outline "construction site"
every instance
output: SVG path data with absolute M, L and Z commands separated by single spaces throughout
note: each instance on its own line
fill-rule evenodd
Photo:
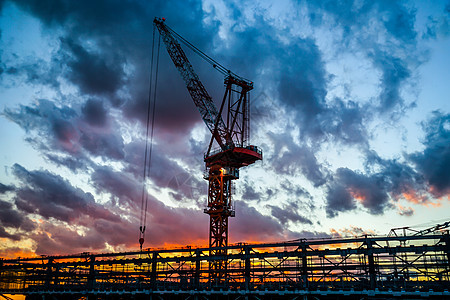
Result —
M 145 248 L 147 199 L 143 192 L 139 235 L 140 251 L 113 253 L 86 253 L 0 260 L 0 296 L 6 299 L 19 295 L 32 299 L 154 299 L 264 299 L 450 299 L 450 239 L 447 222 L 422 230 L 417 230 L 407 227 L 392 229 L 388 236 L 370 235 L 316 239 L 301 239 L 289 241 L 258 244 L 229 244 L 228 231 L 229 218 L 234 217 L 233 184 L 240 177 L 239 170 L 263 159 L 261 148 L 250 143 L 249 114 L 249 93 L 253 88 L 253 82 L 235 74 L 198 49 L 166 25 L 163 18 L 154 18 L 154 47 L 157 53 L 151 55 L 159 58 L 159 43 L 155 39 L 155 32 L 159 33 L 169 55 L 182 78 L 192 99 L 211 135 L 211 139 L 204 156 L 205 170 L 204 179 L 208 181 L 207 207 L 203 210 L 209 217 L 209 246 L 204 248 L 190 247 L 167 249 Z M 218 108 L 206 90 L 181 47 L 181 42 L 224 75 L 225 94 Z M 147 127 L 147 147 L 145 151 L 144 182 L 149 173 L 153 127 L 150 121 L 152 97 L 156 98 L 157 62 L 156 71 L 150 85 Z
M 423 231 L 393 230 L 387 237 L 363 237 L 293 241 L 267 244 L 237 244 L 217 249 L 203 248 L 149 249 L 133 252 L 94 254 L 90 253 L 62 256 L 47 256 L 0 261 L 0 292 L 6 300 L 6 294 L 26 295 L 28 299 L 153 299 L 196 299 L 240 299 L 343 299 L 445 299 L 450 297 L 450 237 L 448 231 L 440 232 L 449 226 L 448 222 Z M 223 281 L 214 281 L 211 276 L 217 270 L 210 267 L 218 264 L 222 266 Z

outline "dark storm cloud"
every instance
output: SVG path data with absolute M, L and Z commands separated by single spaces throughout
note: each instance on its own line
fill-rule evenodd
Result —
M 167 185 L 171 178 L 177 174 L 180 174 L 184 172 L 183 168 L 177 163 L 168 157 L 165 152 L 165 148 L 157 144 L 153 144 L 152 155 L 148 170 L 148 175 L 152 181 L 154 181 L 158 187 L 163 187 Z M 126 145 L 125 150 L 125 160 L 128 164 L 126 170 L 134 174 L 136 178 L 142 179 L 144 169 L 145 147 L 145 142 L 141 141 L 135 141 L 137 142 L 132 142 Z
M 314 39 L 295 36 L 288 32 L 275 27 L 261 16 L 256 15 L 258 23 L 242 32 L 234 32 L 230 39 L 233 43 L 233 47 L 236 51 L 235 58 L 236 69 L 248 69 L 247 73 L 255 82 L 257 88 L 273 97 L 270 103 L 264 103 L 254 102 L 255 108 L 258 112 L 265 111 L 264 115 L 270 115 L 273 108 L 264 105 L 273 105 L 284 107 L 288 112 L 293 114 L 295 125 L 299 127 L 301 137 L 315 143 L 325 138 L 325 129 L 321 116 L 329 112 L 325 100 L 328 79 L 321 53 Z M 239 57 L 238 53 L 246 53 L 245 58 Z M 277 37 L 281 35 L 284 39 L 280 41 Z M 274 116 L 279 119 L 287 116 Z
M 304 176 L 316 186 L 324 185 L 326 176 L 323 169 L 318 162 L 311 148 L 304 146 L 300 146 L 295 143 L 289 135 L 282 134 L 268 133 L 268 135 L 274 145 L 274 151 L 275 155 L 271 159 L 271 164 L 275 171 L 280 174 Z
M 105 125 L 107 120 L 107 111 L 102 101 L 98 100 L 90 99 L 86 101 L 86 102 L 82 108 L 82 112 L 85 119 L 90 125 L 97 126 L 101 127 Z
M 277 206 L 269 205 L 268 206 L 271 210 L 271 212 L 272 216 L 279 220 L 284 226 L 289 221 L 290 221 L 296 224 L 297 223 L 301 223 L 311 225 L 313 224 L 311 220 L 310 219 L 303 216 L 298 212 L 298 206 L 294 205 L 285 206 L 281 207 Z
M 423 152 L 417 152 L 409 156 L 410 157 L 430 185 L 432 194 L 437 197 L 441 197 L 450 194 L 450 114 L 443 114 L 435 111 L 433 117 L 427 122 L 422 125 L 426 134 L 424 142 L 425 148 Z
M 30 1 L 18 1 L 18 6 L 31 13 L 42 21 L 47 29 L 53 30 L 62 28 L 61 49 L 53 64 L 67 66 L 67 71 L 62 72 L 66 79 L 75 84 L 82 93 L 90 95 L 95 94 L 107 99 L 115 106 L 122 105 L 125 116 L 133 120 L 138 119 L 145 125 L 148 99 L 151 47 L 154 16 L 163 16 L 170 20 L 170 26 L 191 40 L 201 49 L 212 47 L 210 37 L 216 32 L 215 28 L 205 27 L 202 22 L 203 13 L 200 1 L 178 2 L 170 2 L 158 1 L 142 3 L 138 1 L 121 2 L 117 1 L 75 1 Z M 160 105 L 158 109 L 158 119 L 164 127 L 176 132 L 186 133 L 192 125 L 200 120 L 183 83 L 162 47 L 161 52 L 161 62 L 159 76 L 158 95 Z M 210 81 L 208 77 L 200 76 L 206 82 Z M 196 68 L 197 72 L 202 73 L 202 68 Z
M 379 107 L 382 112 L 390 111 L 395 107 L 403 107 L 403 100 L 400 95 L 402 85 L 411 75 L 405 61 L 397 57 L 395 57 L 383 51 L 376 51 L 371 55 L 375 66 L 379 68 L 382 72 L 381 80 L 382 90 L 379 97 L 380 103 Z
M 207 218 L 199 210 L 195 210 L 182 208 L 169 208 L 149 194 L 148 199 L 147 219 L 148 221 L 147 235 L 151 240 L 152 245 L 162 245 L 168 241 L 169 236 L 173 243 L 185 244 L 189 244 L 203 239 L 206 232 L 201 232 L 200 228 L 206 228 Z M 134 210 L 127 213 L 139 213 L 141 208 L 142 185 L 126 174 L 113 171 L 109 168 L 103 167 L 96 169 L 91 178 L 94 185 L 99 192 L 109 193 L 124 207 L 130 207 Z M 96 223 L 97 230 L 108 232 L 108 221 L 100 221 Z M 137 233 L 138 226 L 136 222 L 135 231 Z M 131 223 L 128 227 L 134 227 Z
M 69 80 L 78 86 L 83 93 L 95 95 L 112 95 L 123 85 L 125 75 L 123 70 L 123 66 L 125 63 L 123 58 L 117 56 L 113 57 L 108 60 L 106 55 L 102 52 L 95 53 L 89 52 L 78 43 L 69 39 L 61 39 L 62 49 L 67 48 L 67 52 L 71 54 L 67 56 L 66 63 L 70 70 L 68 76 Z
M 377 173 L 386 180 L 386 190 L 389 191 L 390 195 L 396 199 L 401 196 L 412 192 L 419 193 L 425 192 L 427 188 L 423 175 L 412 168 L 408 161 L 404 162 L 403 163 L 395 159 L 388 160 L 380 158 L 374 151 L 367 154 L 366 169 L 370 173 L 372 169 L 378 168 L 381 170 Z M 426 197 L 422 199 L 426 201 Z
M 147 168 L 146 173 L 147 178 L 153 182 L 156 188 L 167 188 L 171 189 L 170 195 L 175 199 L 179 201 L 193 200 L 202 204 L 205 204 L 201 199 L 206 192 L 207 183 L 203 180 L 199 180 L 194 174 L 201 174 L 199 167 L 203 164 L 200 159 L 203 153 L 195 153 L 194 157 L 188 152 L 189 148 L 184 145 L 182 140 L 179 146 L 171 141 L 166 144 L 164 140 L 159 143 L 154 143 L 152 150 L 152 156 Z M 134 141 L 125 145 L 124 149 L 125 153 L 125 171 L 134 175 L 135 180 L 142 181 L 144 171 L 145 145 L 145 141 Z M 172 158 L 175 157 L 182 157 L 184 161 L 191 165 L 190 167 L 183 167 Z
M 0 200 L 0 237 L 9 238 L 16 241 L 21 239 L 22 237 L 21 233 L 31 231 L 35 229 L 35 224 L 26 216 L 21 212 L 17 211 L 11 203 L 6 201 Z M 9 228 L 14 230 L 10 234 L 7 230 Z
M 12 77 L 24 79 L 28 84 L 35 85 L 45 85 L 58 90 L 60 86 L 58 79 L 61 73 L 61 65 L 39 59 L 33 60 L 28 57 L 27 58 L 23 58 L 15 54 L 13 55 L 14 59 L 5 59 L 4 64 L 5 71 L 5 75 L 9 75 Z
M 36 140 L 40 149 L 41 148 L 46 149 L 50 145 L 59 149 L 73 153 L 77 151 L 74 142 L 77 138 L 77 133 L 74 127 L 70 121 L 76 116 L 76 112 L 72 109 L 66 106 L 60 108 L 56 107 L 54 103 L 47 100 L 40 99 L 36 105 L 28 106 L 20 105 L 19 109 L 5 109 L 4 115 L 23 128 L 27 133 L 36 132 L 39 137 L 44 137 L 48 140 L 44 142 L 41 138 Z
M 83 148 L 87 150 L 92 155 L 111 159 L 120 160 L 124 158 L 124 152 L 123 150 L 124 146 L 122 138 L 118 133 L 114 132 L 97 133 L 89 128 L 87 129 L 81 129 L 81 135 L 79 141 Z
M 110 167 L 98 167 L 91 176 L 91 179 L 94 186 L 99 192 L 105 192 L 109 193 L 115 197 L 121 203 L 126 203 L 130 204 L 134 206 L 140 203 L 141 197 L 141 193 L 142 187 L 138 185 L 137 181 L 136 181 L 125 173 L 113 171 Z
M 76 173 L 81 170 L 85 170 L 89 163 L 79 158 L 75 157 L 71 155 L 58 155 L 51 153 L 45 153 L 45 158 L 59 167 L 66 167 L 72 171 L 72 172 Z
M 324 111 L 325 107 L 326 83 L 324 66 L 320 52 L 314 41 L 309 39 L 300 39 L 293 42 L 287 50 L 286 55 L 281 63 L 284 67 L 280 75 L 278 88 L 281 101 L 288 106 L 289 111 L 291 109 L 297 113 L 297 119 L 300 123 L 297 125 L 301 128 L 301 132 L 305 131 L 309 137 L 316 138 L 320 138 L 323 132 L 317 119 L 318 115 Z M 291 63 L 286 64 L 287 60 Z
M 7 192 L 13 191 L 15 190 L 14 186 L 10 185 L 7 185 L 0 183 L 0 194 L 3 194 Z
M 59 224 L 54 224 L 53 222 L 44 220 L 39 226 L 39 230 L 28 234 L 28 235 L 34 242 L 34 252 L 39 255 L 55 255 L 80 253 L 88 251 L 111 251 L 111 246 L 120 248 L 129 245 L 137 243 L 136 232 L 130 222 L 123 219 L 113 221 L 102 219 L 88 220 L 82 219 L 72 222 L 69 227 Z M 84 231 L 82 233 L 72 228 L 75 224 Z M 109 244 L 109 249 L 106 248 Z
M 264 13 L 256 12 L 255 23 L 246 27 L 244 16 L 237 5 L 233 7 L 233 15 L 236 19 L 225 41 L 218 37 L 219 20 L 206 25 L 201 1 L 155 1 L 149 2 L 127 1 L 69 1 L 23 0 L 16 4 L 42 21 L 44 31 L 60 34 L 60 47 L 50 62 L 29 62 L 5 65 L 5 72 L 17 76 L 25 72 L 30 83 L 39 83 L 59 89 L 59 82 L 66 80 L 77 88 L 78 107 L 59 107 L 40 99 L 36 105 L 24 106 L 17 110 L 5 110 L 5 115 L 29 132 L 27 139 L 43 152 L 47 159 L 58 165 L 81 171 L 92 170 L 90 181 L 99 193 L 111 194 L 113 200 L 101 211 L 93 196 L 73 186 L 61 177 L 47 171 L 28 171 L 16 164 L 14 171 L 23 184 L 17 190 L 16 204 L 22 211 L 73 222 L 86 227 L 84 236 L 73 230 L 63 230 L 49 221 L 42 230 L 49 234 L 34 233 L 38 253 L 84 251 L 88 249 L 104 249 L 105 241 L 114 246 L 136 244 L 137 217 L 141 195 L 145 144 L 140 140 L 125 143 L 119 132 L 119 124 L 111 124 L 110 113 L 122 116 L 133 126 L 137 119 L 145 130 L 148 103 L 152 21 L 154 16 L 165 16 L 170 26 L 197 46 L 243 76 L 255 81 L 256 89 L 267 91 L 274 99 L 267 107 L 256 107 L 274 118 L 269 122 L 282 120 L 295 121 L 287 127 L 298 129 L 299 143 L 289 134 L 268 133 L 273 146 L 270 166 L 278 175 L 305 176 L 316 187 L 323 186 L 329 178 L 326 213 L 331 217 L 357 207 L 356 196 L 370 213 L 381 214 L 389 205 L 388 200 L 422 187 L 424 181 L 407 165 L 368 156 L 368 164 L 376 164 L 382 171 L 361 173 L 340 168 L 332 178 L 325 166 L 320 164 L 315 155 L 322 142 L 328 141 L 368 148 L 368 135 L 365 125 L 373 118 L 369 114 L 390 112 L 402 109 L 405 104 L 400 91 L 411 76 L 410 62 L 416 63 L 414 20 L 416 14 L 397 2 L 324 1 L 308 3 L 308 7 L 320 7 L 322 11 L 310 12 L 310 24 L 318 29 L 333 16 L 337 29 L 343 29 L 343 37 L 337 37 L 337 51 L 353 51 L 355 42 L 380 73 L 378 100 L 365 106 L 356 99 L 327 99 L 328 86 L 332 77 L 327 72 L 325 57 L 314 38 L 292 34 L 289 21 L 280 30 Z M 162 46 L 156 106 L 155 141 L 149 178 L 158 190 L 166 188 L 174 199 L 196 198 L 191 191 L 205 185 L 192 175 L 193 163 L 203 165 L 197 145 L 192 146 L 186 137 L 200 118 L 175 67 Z M 237 202 L 237 217 L 230 222 L 233 240 L 278 240 L 286 238 L 318 236 L 313 232 L 293 233 L 284 227 L 289 222 L 312 225 L 297 200 L 311 199 L 311 195 L 299 187 L 281 183 L 281 190 L 296 198 L 285 207 L 271 206 L 273 217 L 264 215 L 243 201 Z M 153 245 L 163 245 L 168 241 L 185 245 L 205 240 L 208 218 L 197 210 L 168 207 L 150 195 L 148 237 Z M 449 181 L 440 185 L 432 170 L 427 168 L 428 159 L 447 155 L 429 142 L 426 152 L 413 156 L 417 166 L 427 171 L 427 177 L 441 194 L 447 190 Z M 199 76 L 215 99 L 222 97 L 222 78 L 211 76 L 211 69 L 195 64 L 199 61 L 188 54 Z M 246 183 L 243 196 L 249 200 L 271 197 L 280 190 L 257 190 Z M 119 172 L 92 162 L 91 156 L 123 163 L 124 169 Z M 133 209 L 125 213 L 131 221 L 115 218 L 122 212 L 116 203 L 130 205 Z M 87 213 L 82 207 L 89 207 L 93 220 L 80 220 Z M 290 115 L 274 115 L 274 105 Z M 386 32 L 386 43 L 376 37 Z M 194 154 L 200 156 L 200 161 L 194 161 Z M 260 132 L 266 131 L 267 126 L 260 126 Z M 413 213 L 405 209 L 403 214 Z
M 348 190 L 347 186 L 343 184 L 337 183 L 333 183 L 328 189 L 326 199 L 327 203 L 326 212 L 328 217 L 333 217 L 337 216 L 339 212 L 343 212 L 352 210 L 356 208 L 356 203 L 353 197 Z
M 95 202 L 93 195 L 73 186 L 66 180 L 60 176 L 46 171 L 29 171 L 17 164 L 13 165 L 13 174 L 22 182 L 21 186 L 17 188 L 16 194 L 15 203 L 19 210 L 31 214 L 36 213 L 47 219 L 52 218 L 63 221 L 69 222 L 85 215 L 95 218 L 101 218 L 111 220 L 116 220 L 119 218 Z
M 89 99 L 82 109 L 83 116 L 80 117 L 76 110 L 67 106 L 57 107 L 52 101 L 40 99 L 35 105 L 25 106 L 21 105 L 19 109 L 5 109 L 4 115 L 23 128 L 28 134 L 30 142 L 42 150 L 50 160 L 60 164 L 66 164 L 70 168 L 79 167 L 90 162 L 86 154 L 117 160 L 124 158 L 123 140 L 117 129 L 112 127 L 116 125 L 115 121 L 110 127 L 99 128 L 97 124 L 90 126 L 94 118 L 105 123 L 106 114 L 102 109 L 102 105 Z M 56 150 L 71 155 L 78 158 L 78 162 L 69 157 L 63 158 L 55 155 Z M 83 148 L 87 153 L 82 152 Z
M 236 204 L 236 218 L 230 220 L 230 237 L 234 242 L 247 241 L 270 241 L 290 238 L 292 237 L 291 232 L 283 227 L 275 218 L 261 214 L 260 212 L 253 207 L 249 206 L 245 201 L 238 201 Z
M 397 160 L 388 160 L 380 158 L 374 151 L 367 154 L 366 169 L 366 173 L 357 172 L 346 168 L 339 168 L 328 186 L 327 197 L 326 195 L 327 204 L 326 211 L 328 216 L 333 217 L 342 212 L 357 209 L 357 200 L 372 214 L 382 214 L 386 208 L 392 208 L 391 200 L 394 201 L 404 198 L 408 201 L 418 204 L 427 204 L 430 200 L 427 194 L 428 186 L 426 180 L 423 175 L 415 170 L 406 162 L 400 162 Z M 411 215 L 413 210 L 399 210 L 402 215 Z
M 338 183 L 329 190 L 327 198 L 327 209 L 326 209 L 328 216 L 335 216 L 337 211 L 344 211 L 355 207 L 355 198 L 360 200 L 362 205 L 372 214 L 381 214 L 388 203 L 389 198 L 388 198 L 385 179 L 379 175 L 368 176 L 360 173 L 358 173 L 346 168 L 339 168 L 336 173 Z
M 10 227 L 19 228 L 23 221 L 23 216 L 19 214 L 16 210 L 14 210 L 11 203 L 4 201 L 0 200 L 0 221 L 4 227 L 5 226 Z

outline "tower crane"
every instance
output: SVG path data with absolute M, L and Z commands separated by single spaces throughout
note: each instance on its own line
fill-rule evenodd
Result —
M 203 211 L 210 216 L 209 241 L 209 247 L 210 255 L 218 258 L 210 262 L 209 269 L 211 282 L 220 283 L 226 281 L 226 260 L 219 258 L 227 256 L 225 248 L 228 244 L 228 218 L 236 216 L 232 201 L 232 182 L 239 178 L 239 169 L 252 164 L 262 159 L 262 152 L 258 147 L 249 144 L 249 93 L 253 88 L 253 82 L 239 76 L 224 67 L 198 49 L 166 25 L 164 18 L 154 18 L 154 25 L 158 30 L 166 47 L 168 53 L 178 71 L 183 79 L 188 91 L 204 122 L 211 133 L 211 139 L 207 150 L 204 156 L 206 171 L 204 178 L 208 181 L 208 193 L 207 206 Z M 179 42 L 184 44 L 212 65 L 215 69 L 224 74 L 225 92 L 219 110 L 215 104 L 195 72 Z M 213 148 L 214 143 L 218 144 L 218 149 Z M 238 97 L 233 97 L 234 92 Z

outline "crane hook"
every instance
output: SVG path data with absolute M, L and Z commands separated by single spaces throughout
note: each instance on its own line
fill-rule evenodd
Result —
M 142 252 L 142 249 L 144 241 L 144 235 L 146 227 L 147 226 L 140 226 L 140 237 L 139 239 L 140 249 Z
M 144 244 L 144 239 L 142 236 L 140 239 L 139 237 L 140 249 L 142 252 L 143 242 Z

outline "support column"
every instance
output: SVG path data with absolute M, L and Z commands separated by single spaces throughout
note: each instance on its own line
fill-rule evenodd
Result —
M 303 242 L 301 246 L 301 252 L 302 266 L 301 270 L 302 282 L 303 288 L 307 289 L 309 287 L 308 276 L 307 256 L 307 251 L 306 244 Z
M 245 290 L 249 290 L 250 286 L 251 279 L 250 274 L 251 267 L 250 254 L 251 248 L 247 245 L 244 246 L 245 267 L 244 271 L 245 285 Z
M 445 249 L 447 261 L 446 265 L 447 269 L 447 274 L 449 274 L 450 270 L 450 240 L 449 231 L 447 231 L 444 235 L 443 240 L 445 244 Z
M 374 290 L 377 286 L 376 277 L 376 271 L 373 253 L 372 240 L 366 238 L 367 251 L 368 269 L 370 285 L 370 289 Z
M 94 255 L 90 255 L 89 263 L 89 267 L 88 284 L 88 290 L 91 290 L 95 288 L 95 284 L 96 280 L 95 275 L 95 257 Z
M 45 282 L 45 286 L 48 290 L 49 289 L 51 285 L 51 281 L 53 276 L 53 258 L 49 258 L 48 260 L 47 267 L 47 272 Z
M 156 280 L 157 274 L 157 260 L 158 252 L 154 251 L 152 256 L 151 273 L 151 286 L 153 290 L 156 290 L 157 288 L 156 284 L 157 284 Z
M 195 266 L 194 283 L 194 287 L 198 289 L 200 286 L 200 275 L 201 269 L 200 271 L 201 265 L 201 253 L 199 249 L 196 249 L 195 254 L 195 262 L 196 268 Z

